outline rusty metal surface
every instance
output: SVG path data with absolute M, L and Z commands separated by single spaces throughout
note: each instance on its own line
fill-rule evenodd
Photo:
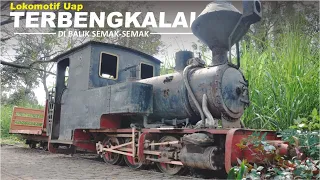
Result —
M 240 118 L 243 113 L 244 109 L 247 104 L 239 100 L 241 98 L 248 102 L 247 96 L 242 97 L 244 93 L 237 94 L 237 88 L 244 86 L 245 81 L 241 73 L 237 70 L 227 65 L 218 66 L 205 68 L 196 68 L 192 69 L 189 75 L 191 89 L 192 89 L 198 102 L 202 102 L 203 94 L 206 94 L 208 98 L 208 108 L 214 118 L 221 118 L 221 113 L 234 119 Z M 176 72 L 176 73 L 140 80 L 139 82 L 145 83 L 153 85 L 154 104 L 153 106 L 154 110 L 150 117 L 152 119 L 158 120 L 162 118 L 168 119 L 172 119 L 176 118 L 181 119 L 189 118 L 193 124 L 200 120 L 199 114 L 195 105 L 191 99 L 190 95 L 187 95 L 186 88 L 183 82 L 182 73 Z M 170 76 L 170 81 L 167 80 Z
M 242 114 L 246 105 L 248 105 L 249 100 L 248 93 L 248 86 L 243 77 L 241 73 L 237 70 L 233 68 L 228 68 L 224 73 L 221 83 L 222 88 L 222 98 L 227 109 L 231 112 L 235 114 Z
M 226 136 L 225 143 L 225 158 L 224 156 L 225 168 L 226 172 L 228 172 L 232 166 L 232 165 L 237 164 L 237 159 L 241 159 L 239 160 L 246 159 L 248 162 L 253 163 L 262 163 L 255 159 L 253 155 L 252 157 L 252 152 L 240 149 L 237 145 L 242 139 L 246 138 L 252 134 L 252 133 L 257 131 L 258 130 L 243 129 L 239 129 L 235 128 L 228 131 Z M 261 130 L 259 130 L 261 136 L 265 133 L 267 133 L 265 137 L 266 141 L 270 141 L 271 142 L 275 140 L 280 140 L 277 136 L 275 131 Z M 283 148 L 287 148 L 285 147 L 281 146 L 279 147 L 279 151 L 283 152 Z M 279 144 L 280 141 L 275 141 Z
M 193 145 L 187 145 L 182 148 L 182 149 L 179 155 L 180 159 L 183 164 L 183 165 L 195 168 L 206 169 L 216 170 L 220 170 L 221 169 L 221 165 L 223 161 L 219 161 L 217 160 L 220 155 L 221 158 L 221 154 L 218 153 L 218 147 L 214 146 L 210 146 L 205 148 L 198 147 Z
M 143 133 L 168 133 L 185 134 L 189 134 L 199 132 L 208 132 L 212 134 L 219 134 L 223 135 L 227 134 L 230 129 L 198 129 L 184 128 L 172 129 L 164 130 L 157 128 L 150 128 L 146 129 L 144 128 L 140 130 Z M 123 128 L 121 129 L 90 129 L 87 131 L 91 132 L 95 132 L 112 133 L 131 133 L 132 129 L 130 128 Z
M 227 108 L 223 99 L 223 94 L 226 89 L 230 90 L 227 92 L 234 92 L 237 90 L 233 87 L 226 87 L 230 84 L 222 84 L 222 81 L 225 76 L 231 76 L 235 78 L 234 81 L 244 81 L 243 76 L 235 76 L 225 71 L 230 68 L 233 71 L 237 71 L 237 70 L 227 65 L 223 65 L 221 66 L 217 66 L 199 69 L 195 69 L 190 76 L 190 84 L 196 97 L 199 102 L 201 102 L 204 94 L 206 94 L 208 98 L 208 107 L 210 111 L 214 118 L 221 118 L 221 114 L 223 113 L 228 116 L 234 118 L 240 118 L 243 113 L 243 111 L 236 112 L 232 112 Z M 192 108 L 194 109 L 196 108 L 192 100 L 190 103 Z M 233 100 L 229 100 L 231 104 L 237 101 L 237 99 Z M 244 109 L 244 104 L 240 104 L 240 108 Z
M 160 121 L 162 118 L 170 120 L 175 118 L 180 119 L 184 119 L 188 117 L 194 117 L 194 113 L 191 108 L 188 101 L 186 88 L 183 82 L 182 72 L 176 72 L 176 73 L 159 76 L 138 81 L 140 82 L 152 85 L 153 87 L 153 113 L 149 117 L 151 121 Z
M 192 52 L 184 51 L 176 53 L 176 65 L 174 73 L 160 76 L 160 62 L 151 57 L 128 49 L 101 43 L 89 43 L 66 53 L 59 57 L 55 103 L 56 107 L 51 139 L 51 143 L 66 143 L 88 149 L 93 147 L 74 138 L 84 130 L 91 135 L 101 135 L 108 139 L 120 140 L 116 142 L 111 142 L 104 148 L 98 148 L 113 154 L 131 156 L 137 155 L 141 162 L 155 161 L 162 172 L 176 174 L 184 169 L 181 165 L 204 169 L 220 170 L 224 167 L 228 171 L 237 158 L 247 158 L 248 154 L 244 154 L 234 145 L 252 133 L 252 130 L 226 129 L 209 129 L 205 122 L 205 116 L 209 120 L 221 119 L 223 128 L 240 128 L 240 118 L 249 102 L 247 82 L 238 67 L 228 63 L 227 51 L 233 43 L 245 34 L 249 25 L 244 22 L 253 22 L 250 13 L 250 9 L 244 9 L 245 13 L 249 14 L 247 18 L 241 17 L 241 13 L 229 3 L 219 1 L 214 3 L 210 3 L 198 18 L 193 22 L 192 29 L 194 34 L 212 49 L 213 56 L 211 65 L 205 66 L 204 61 L 199 58 L 193 58 Z M 117 57 L 117 71 L 114 79 L 108 79 L 100 76 L 101 53 L 107 53 Z M 153 66 L 154 77 L 140 80 L 138 74 L 141 62 Z M 134 147 L 130 153 L 124 150 L 128 144 L 122 144 L 120 136 L 127 136 L 127 133 L 132 133 L 132 147 Z M 190 137 L 200 132 L 205 133 L 210 141 L 203 143 Z M 188 129 L 176 127 L 193 127 L 201 118 L 203 123 L 202 129 Z M 69 74 L 67 86 L 65 84 L 65 67 L 69 65 Z M 188 141 L 181 142 L 180 138 L 186 134 L 191 134 Z M 86 136 L 86 141 L 93 139 L 99 142 L 101 137 Z M 103 121 L 103 115 L 115 115 L 116 118 L 109 117 L 109 121 Z M 267 139 L 274 140 L 273 133 L 268 133 Z M 186 120 L 186 124 L 182 123 L 178 126 L 176 122 Z M 119 164 L 117 158 L 110 164 Z M 136 149 L 135 139 L 138 138 L 138 149 Z M 233 30 L 237 30 L 236 36 L 232 36 Z M 107 133 L 113 133 L 114 136 L 107 137 Z M 49 150 L 56 151 L 50 145 Z M 252 158 L 249 162 L 255 162 Z M 168 162 L 175 166 L 169 166 Z M 170 124 L 170 127 L 163 126 Z M 136 127 L 132 129 L 127 127 Z
M 153 112 L 153 105 L 152 86 L 148 84 L 144 84 L 136 82 L 130 82 L 126 83 L 123 83 L 112 86 L 111 85 L 110 108 L 110 114 L 119 113 L 130 113 L 145 114 L 149 114 Z
M 226 64 L 228 59 L 227 54 L 228 49 L 216 47 L 211 49 L 212 53 L 212 60 L 210 65 L 208 66 L 214 66 Z
M 181 72 L 187 65 L 188 60 L 193 56 L 192 52 L 182 51 L 177 53 L 175 73 L 160 76 L 160 61 L 156 61 L 153 57 L 129 49 L 102 43 L 88 43 L 58 56 L 58 69 L 56 93 L 56 108 L 53 126 L 52 139 L 71 140 L 73 130 L 77 128 L 90 129 L 101 129 L 99 122 L 102 114 L 135 114 L 136 116 L 147 115 L 152 124 L 160 121 L 167 122 L 174 119 L 189 119 L 192 125 L 200 120 L 199 115 L 202 111 L 197 108 L 197 102 L 201 102 L 204 94 L 208 97 L 208 113 L 214 118 L 226 120 L 224 124 L 232 123 L 225 127 L 240 127 L 239 120 L 248 102 L 247 91 L 247 86 L 241 72 L 227 64 L 226 48 L 228 48 L 227 39 L 241 16 L 240 12 L 229 3 L 225 2 L 216 2 L 209 4 L 200 16 L 194 22 L 192 28 L 195 35 L 206 43 L 213 52 L 213 67 L 194 67 L 187 73 L 187 78 L 183 77 Z M 118 57 L 117 74 L 115 79 L 107 79 L 99 76 L 100 58 L 102 52 L 109 53 Z M 132 85 L 133 81 L 126 82 L 128 78 L 134 78 L 128 68 L 139 66 L 142 62 L 154 66 L 154 77 L 138 81 L 139 85 Z M 69 65 L 68 85 L 64 86 L 65 82 L 61 80 L 66 65 Z M 185 82 L 186 78 L 193 91 L 187 92 Z M 216 26 L 220 21 L 222 26 Z M 190 98 L 194 92 L 195 98 Z M 68 58 L 70 61 L 62 60 Z M 243 10 L 248 13 L 247 9 Z

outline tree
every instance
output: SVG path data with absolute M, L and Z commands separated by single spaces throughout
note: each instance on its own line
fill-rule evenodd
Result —
M 54 74 L 54 62 L 51 61 L 52 58 L 60 53 L 83 43 L 91 39 L 87 37 L 57 37 L 54 35 L 13 35 L 13 32 L 56 32 L 60 30 L 105 30 L 103 31 L 124 30 L 128 31 L 135 30 L 143 31 L 148 30 L 147 28 L 139 29 L 132 27 L 124 29 L 114 29 L 107 27 L 103 29 L 96 28 L 80 29 L 76 29 L 72 28 L 68 29 L 61 29 L 57 28 L 53 29 L 27 29 L 25 28 L 13 29 L 13 19 L 8 15 L 10 2 L 1 2 L 2 17 L 1 26 L 3 35 L 1 40 L 2 46 L 2 54 L 6 54 L 7 50 L 15 51 L 16 55 L 12 58 L 12 55 L 3 56 L 0 61 L 3 66 L 1 68 L 1 86 L 4 93 L 9 91 L 13 94 L 13 90 L 24 89 L 30 90 L 42 83 L 47 97 L 48 95 L 48 90 L 47 79 L 50 74 Z M 121 45 L 142 51 L 151 55 L 155 54 L 159 51 L 162 44 L 160 39 L 160 35 L 151 35 L 150 37 L 140 38 L 134 37 L 130 38 L 124 37 L 117 38 L 107 37 L 99 39 L 92 39 L 95 40 Z M 122 12 L 135 11 L 136 8 L 146 11 L 150 5 L 148 3 L 136 2 L 97 2 L 93 3 L 89 2 L 80 2 L 84 4 L 85 9 L 83 10 L 88 12 L 92 11 L 109 13 L 115 10 Z M 12 49 L 7 43 L 14 42 L 12 47 L 17 47 Z M 46 3 L 33 1 L 29 3 Z M 23 24 L 23 16 L 19 24 Z
M 257 51 L 263 52 L 265 48 L 265 42 L 270 41 L 268 42 L 277 43 L 278 36 L 281 36 L 286 30 L 291 29 L 295 26 L 294 29 L 298 29 L 311 37 L 315 37 L 315 36 L 319 31 L 319 24 L 315 22 L 319 22 L 319 1 L 310 2 L 296 1 L 262 1 L 262 17 L 261 21 L 253 25 L 248 34 L 244 38 L 247 44 L 253 44 Z M 252 38 L 253 35 L 256 38 Z
M 243 38 L 248 49 L 249 48 L 255 48 L 255 50 L 262 53 L 265 49 L 266 42 L 270 42 L 276 44 L 278 39 L 286 30 L 291 29 L 295 26 L 295 28 L 313 38 L 315 46 L 315 51 L 317 51 L 319 47 L 319 39 L 317 34 L 319 33 L 319 13 L 319 1 L 306 2 L 300 1 L 262 1 L 262 17 L 261 21 L 252 25 L 248 32 Z M 199 41 L 193 44 L 193 49 L 199 51 L 203 54 L 210 49 L 202 48 L 207 46 Z
M 23 87 L 21 87 L 14 92 L 8 97 L 8 95 L 6 94 L 2 94 L 1 99 L 3 104 L 7 104 L 14 105 L 26 103 L 27 104 L 38 104 L 38 102 L 34 92 L 31 91 L 33 90 Z
M 104 12 L 108 14 L 115 11 L 125 14 L 125 12 L 141 12 L 137 19 L 141 25 L 144 16 L 146 12 L 150 11 L 153 6 L 151 2 L 125 1 L 101 1 L 93 3 L 89 2 L 82 2 L 84 6 L 84 10 L 82 11 L 89 12 L 95 12 L 97 13 Z M 104 42 L 121 45 L 127 47 L 135 49 L 141 51 L 150 55 L 154 55 L 158 53 L 163 46 L 160 35 L 151 35 L 148 37 L 111 37 L 91 38 L 94 40 Z M 136 28 L 132 26 L 128 28 L 122 27 L 116 29 L 108 27 L 100 28 L 98 27 L 85 29 L 93 31 L 95 30 L 110 31 L 153 31 L 149 28 Z
M 44 61 L 49 60 L 54 55 L 58 53 L 55 47 L 58 43 L 55 36 L 51 35 L 41 36 L 26 35 L 24 36 L 19 36 L 15 38 L 19 43 L 18 47 L 14 49 L 17 54 L 14 61 L 11 63 L 17 64 L 21 64 L 28 65 L 35 61 L 41 59 Z M 14 87 L 21 86 L 22 83 L 27 89 L 31 89 L 38 85 L 40 81 L 43 85 L 46 93 L 46 97 L 48 97 L 48 90 L 46 80 L 50 73 L 53 69 L 55 63 L 43 63 L 41 64 L 37 64 L 32 67 L 43 70 L 43 71 L 32 70 L 28 69 L 18 69 L 14 67 L 7 66 L 2 68 L 2 86 L 6 85 L 9 87 Z
M 0 23 L 2 34 L 1 38 L 1 42 L 5 42 L 9 40 L 13 37 L 13 35 L 7 28 L 11 29 L 10 26 L 14 21 L 13 17 L 9 15 L 11 11 L 12 12 L 16 11 L 14 10 L 10 10 L 10 3 L 13 3 L 10 1 L 0 1 L 1 11 L 1 23 Z M 38 1 L 30 1 L 29 4 L 32 4 L 39 3 Z M 26 16 L 22 16 L 21 19 L 22 20 L 26 18 Z M 16 1 L 16 3 L 19 3 L 24 1 Z

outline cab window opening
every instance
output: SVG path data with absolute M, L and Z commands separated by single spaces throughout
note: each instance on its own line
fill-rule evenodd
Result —
M 143 63 L 141 63 L 140 68 L 140 78 L 143 79 L 150 78 L 154 76 L 154 67 L 151 65 Z
M 67 66 L 65 72 L 65 87 L 69 86 L 68 85 L 69 73 L 69 66 Z
M 69 75 L 69 66 L 70 62 L 69 58 L 67 58 L 63 60 L 58 63 L 57 68 L 58 75 L 57 76 L 57 85 L 63 88 L 67 87 L 68 83 Z
M 102 52 L 100 58 L 100 63 L 99 76 L 103 78 L 112 79 L 117 79 L 118 69 L 118 57 L 115 55 L 110 54 Z

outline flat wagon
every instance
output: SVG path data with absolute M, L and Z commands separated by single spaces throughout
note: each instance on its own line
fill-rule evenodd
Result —
M 26 144 L 28 144 L 30 148 L 35 148 L 39 142 L 40 145 L 43 149 L 47 149 L 47 145 L 48 139 L 46 123 L 45 119 L 47 113 L 46 109 L 36 109 L 20 107 L 14 106 L 12 116 L 9 133 L 12 134 L 20 134 L 25 140 L 26 138 Z

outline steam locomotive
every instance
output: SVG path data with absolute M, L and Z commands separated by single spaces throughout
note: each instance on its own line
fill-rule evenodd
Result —
M 192 25 L 192 32 L 212 50 L 212 62 L 207 65 L 200 57 L 194 57 L 193 53 L 188 51 L 181 51 L 176 53 L 175 66 L 175 73 L 160 75 L 160 60 L 139 51 L 118 45 L 91 41 L 68 51 L 54 58 L 57 63 L 56 89 L 50 96 L 47 107 L 47 134 L 49 138 L 49 151 L 54 153 L 64 151 L 58 145 L 69 145 L 68 153 L 81 149 L 98 153 L 106 163 L 115 165 L 125 163 L 132 168 L 139 168 L 147 164 L 156 164 L 161 171 L 170 174 L 178 174 L 184 171 L 186 167 L 211 170 L 217 173 L 224 174 L 237 162 L 237 158 L 246 159 L 252 163 L 262 163 L 255 159 L 249 152 L 239 148 L 236 144 L 253 133 L 254 130 L 245 129 L 240 119 L 245 109 L 249 104 L 248 83 L 240 70 L 239 41 L 253 23 L 261 20 L 261 3 L 257 0 L 243 2 L 243 14 L 229 2 L 220 1 L 209 3 Z M 288 145 L 279 139 L 274 131 L 261 131 L 266 133 L 267 142 L 274 144 L 282 155 L 287 154 Z M 231 47 L 236 44 L 237 64 L 232 64 L 231 59 Z

